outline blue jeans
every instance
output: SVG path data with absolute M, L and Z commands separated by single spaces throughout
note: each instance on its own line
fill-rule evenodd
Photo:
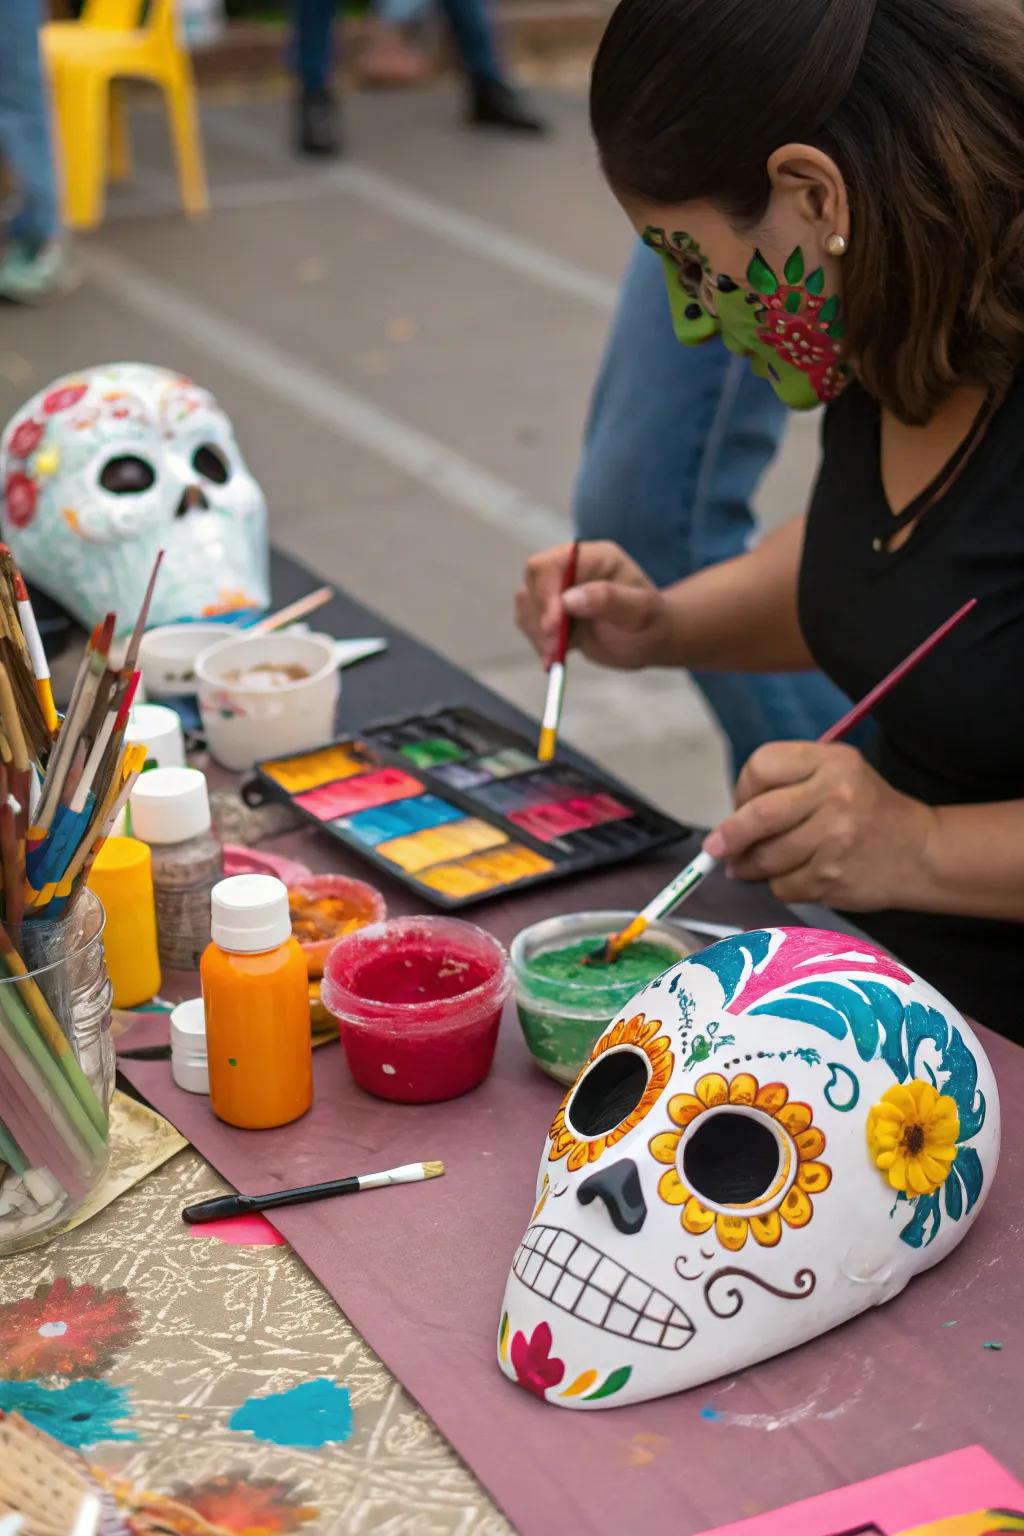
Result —
M 574 499 L 574 521 L 581 538 L 617 541 L 661 587 L 746 550 L 756 529 L 749 501 L 781 442 L 787 411 L 768 385 L 754 377 L 746 360 L 731 356 L 717 340 L 692 349 L 679 344 L 673 332 L 661 261 L 655 253 L 638 244 L 628 267 L 592 401 Z M 696 671 L 694 677 L 727 737 L 735 772 L 758 746 L 769 740 L 815 738 L 845 710 L 848 700 L 819 673 L 747 674 Z
M 326 88 L 332 71 L 332 34 L 335 0 L 293 0 L 293 67 L 304 89 L 313 92 Z M 503 81 L 504 72 L 499 55 L 496 34 L 485 0 L 441 0 L 442 8 L 452 31 L 465 72 L 470 75 Z
M 5 228 L 8 237 L 41 246 L 57 233 L 59 225 L 47 98 L 42 75 L 38 35 L 42 18 L 40 0 L 6 0 L 2 7 L 3 17 L 0 44 L 0 153 L 6 161 L 17 184 L 17 209 Z

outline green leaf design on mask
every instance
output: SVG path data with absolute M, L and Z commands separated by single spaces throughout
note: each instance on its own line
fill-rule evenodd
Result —
M 801 296 L 799 292 L 792 292 L 787 295 L 784 306 L 786 312 L 790 314 L 795 314 L 799 313 L 801 301 Z
M 808 292 L 816 296 L 822 293 L 824 286 L 825 277 L 823 268 L 819 266 L 812 271 L 806 278 L 805 286 Z
M 805 266 L 801 248 L 796 248 L 787 259 L 784 268 L 784 274 L 787 284 L 798 284 L 804 276 Z
M 845 328 L 842 320 L 836 320 L 833 324 L 827 327 L 826 334 L 831 337 L 837 340 L 842 339 L 845 334 Z
M 774 272 L 762 256 L 760 252 L 756 250 L 747 270 L 747 278 L 754 290 L 762 295 L 772 295 L 778 290 L 778 281 Z
M 828 326 L 837 318 L 839 306 L 839 299 L 837 294 L 832 294 L 822 306 L 818 314 L 819 323 Z
M 601 1386 L 585 1396 L 584 1401 L 594 1401 L 610 1396 L 619 1391 L 628 1381 L 632 1372 L 631 1367 L 625 1366 L 612 1372 Z

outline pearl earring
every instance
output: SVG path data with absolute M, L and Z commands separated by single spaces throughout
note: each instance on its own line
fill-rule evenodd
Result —
M 824 249 L 830 256 L 839 257 L 845 254 L 848 244 L 846 238 L 838 232 L 833 232 L 827 236 L 824 242 Z

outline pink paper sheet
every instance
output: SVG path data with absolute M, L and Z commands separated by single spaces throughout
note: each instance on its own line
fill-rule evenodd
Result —
M 886 1536 L 897 1536 L 927 1522 L 996 1506 L 1024 1511 L 1024 1486 L 978 1445 L 947 1454 L 753 1518 L 705 1532 L 701 1536 L 841 1536 L 873 1523 Z

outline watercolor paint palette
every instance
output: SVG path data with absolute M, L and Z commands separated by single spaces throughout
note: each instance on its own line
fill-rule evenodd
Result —
M 527 739 L 465 707 L 437 707 L 416 715 L 383 722 L 319 750 L 259 765 L 262 782 L 308 818 L 437 907 L 461 907 L 523 885 L 559 878 L 635 857 L 683 837 L 690 830 L 591 772 L 585 773 L 561 761 L 540 765 Z

